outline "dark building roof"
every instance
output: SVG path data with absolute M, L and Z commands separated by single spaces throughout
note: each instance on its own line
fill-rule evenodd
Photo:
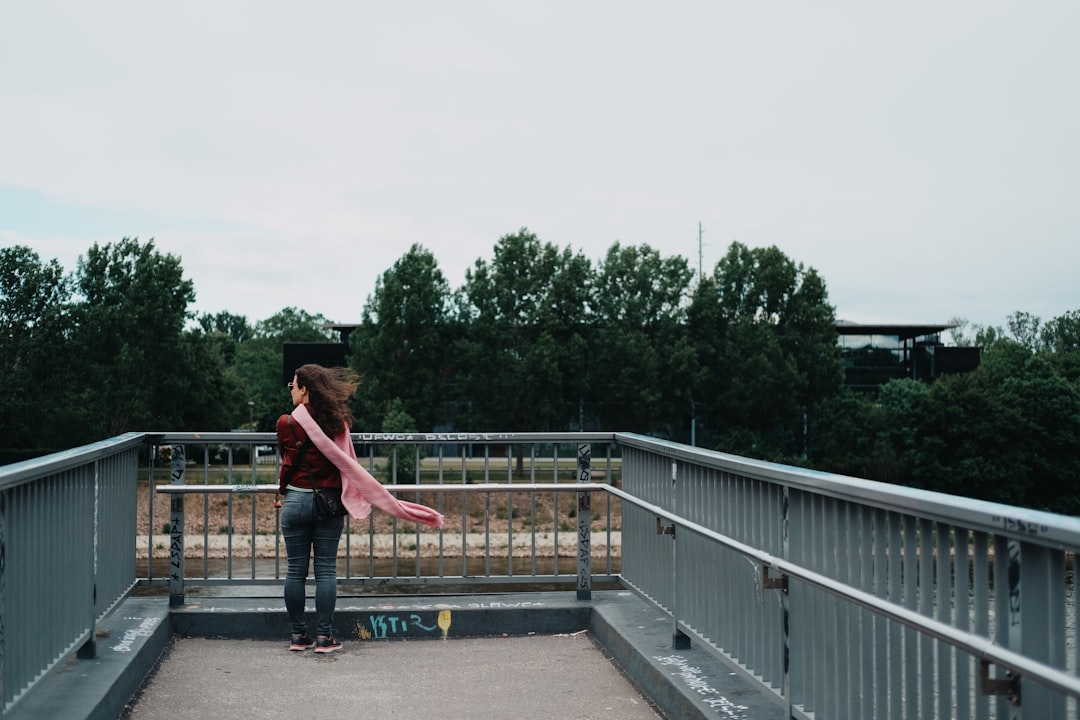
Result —
M 906 340 L 939 333 L 959 326 L 955 324 L 864 324 L 839 320 L 835 323 L 839 335 L 880 335 L 895 336 L 902 340 Z

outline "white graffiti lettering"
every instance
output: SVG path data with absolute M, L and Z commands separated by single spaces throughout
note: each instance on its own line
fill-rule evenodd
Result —
M 146 618 L 136 627 L 126 630 L 121 638 L 116 645 L 111 646 L 110 649 L 117 652 L 131 652 L 134 642 L 140 637 L 147 637 L 152 635 L 154 629 L 160 622 L 160 618 Z
M 385 443 L 421 441 L 435 443 L 447 443 L 493 441 L 508 439 L 511 434 L 503 433 L 353 433 L 353 438 L 360 442 L 369 443 Z
M 654 656 L 654 660 L 664 666 L 674 668 L 672 675 L 682 680 L 692 691 L 701 696 L 704 703 L 722 716 L 734 720 L 747 720 L 746 711 L 749 707 L 736 704 L 725 697 L 712 687 L 700 668 L 691 666 L 683 656 L 677 655 L 669 656 Z

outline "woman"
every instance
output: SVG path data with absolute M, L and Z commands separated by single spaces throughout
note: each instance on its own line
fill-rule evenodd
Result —
M 333 489 L 342 487 L 341 472 L 315 446 L 304 427 L 289 415 L 281 415 L 276 425 L 278 443 L 283 452 L 279 491 L 285 497 L 280 520 L 287 553 L 287 572 L 284 589 L 284 597 L 292 632 L 290 650 L 299 651 L 314 647 L 316 653 L 330 653 L 343 647 L 333 634 L 332 622 L 336 603 L 336 566 L 338 547 L 344 524 L 344 516 L 320 519 L 315 516 L 313 487 Z M 344 368 L 327 368 L 310 364 L 298 368 L 289 387 L 294 407 L 304 406 L 321 431 L 331 439 L 348 433 L 353 418 L 347 402 L 358 386 L 355 374 Z M 309 635 L 305 615 L 305 589 L 311 553 L 314 548 L 316 640 Z
M 365 519 L 374 506 L 399 518 L 439 528 L 443 527 L 443 516 L 432 508 L 395 498 L 357 462 L 350 434 L 352 415 L 347 402 L 359 385 L 352 370 L 308 364 L 297 369 L 289 386 L 294 407 L 293 413 L 278 418 L 276 430 L 282 461 L 278 492 L 286 497 L 281 515 L 281 527 L 285 540 L 288 563 L 284 594 L 292 634 L 290 650 L 299 651 L 315 646 L 315 653 L 328 653 L 342 648 L 341 644 L 333 635 L 332 621 L 336 602 L 336 564 L 338 547 L 344 524 L 343 515 L 323 519 L 316 516 L 313 488 L 341 489 L 341 503 L 352 518 Z M 305 588 L 310 558 L 313 548 L 316 586 L 316 640 L 309 636 L 305 617 Z

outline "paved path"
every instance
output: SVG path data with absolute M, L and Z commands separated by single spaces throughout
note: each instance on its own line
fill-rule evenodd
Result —
M 249 718 L 293 720 L 300 718 L 434 718 L 444 720 L 506 720 L 510 718 L 545 718 L 551 720 L 654 720 L 661 717 L 605 656 L 587 633 L 502 639 L 396 640 L 373 642 L 346 642 L 343 650 L 332 654 L 290 653 L 283 641 L 188 638 L 177 640 L 134 706 L 130 720 L 201 720 L 209 718 Z

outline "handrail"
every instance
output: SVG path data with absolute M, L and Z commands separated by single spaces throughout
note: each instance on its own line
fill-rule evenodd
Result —
M 614 443 L 618 434 L 611 432 L 445 432 L 418 433 L 351 432 L 353 443 L 372 444 L 456 444 L 479 443 L 502 444 L 545 443 L 570 444 L 579 443 Z M 276 444 L 277 437 L 275 432 L 159 432 L 146 434 L 148 440 L 157 444 L 214 443 L 235 443 Z
M 600 483 L 524 483 L 427 484 L 383 484 L 383 488 L 391 492 L 498 492 L 503 491 L 512 492 L 527 491 L 544 492 L 548 491 L 561 492 L 586 492 L 607 491 L 611 486 Z M 155 487 L 155 491 L 163 494 L 212 493 L 276 493 L 279 487 L 275 484 L 254 484 L 186 485 L 160 484 Z
M 889 511 L 908 514 L 995 534 L 1002 535 L 1057 549 L 1080 552 L 1080 517 L 1073 517 L 926 490 L 750 459 L 629 433 L 615 433 L 616 442 L 622 447 L 633 447 L 710 468 L 735 472 L 828 497 Z
M 1048 687 L 1076 698 L 1080 698 L 1080 678 L 1002 647 L 985 637 L 961 630 L 800 566 L 794 563 L 757 549 L 670 512 L 654 504 L 643 501 L 617 488 L 605 487 L 606 491 L 663 519 L 727 547 L 753 560 L 762 567 L 776 570 L 784 576 L 794 577 L 835 596 L 853 603 L 878 615 L 900 623 L 922 634 L 941 640 L 982 660 L 987 660 L 1019 675 L 1030 677 Z
M 74 468 L 83 466 L 90 462 L 111 456 L 128 449 L 141 445 L 144 440 L 145 433 L 132 432 L 83 446 L 54 453 L 44 456 L 14 463 L 0 467 L 0 492 L 35 480 L 43 476 L 56 474 Z

